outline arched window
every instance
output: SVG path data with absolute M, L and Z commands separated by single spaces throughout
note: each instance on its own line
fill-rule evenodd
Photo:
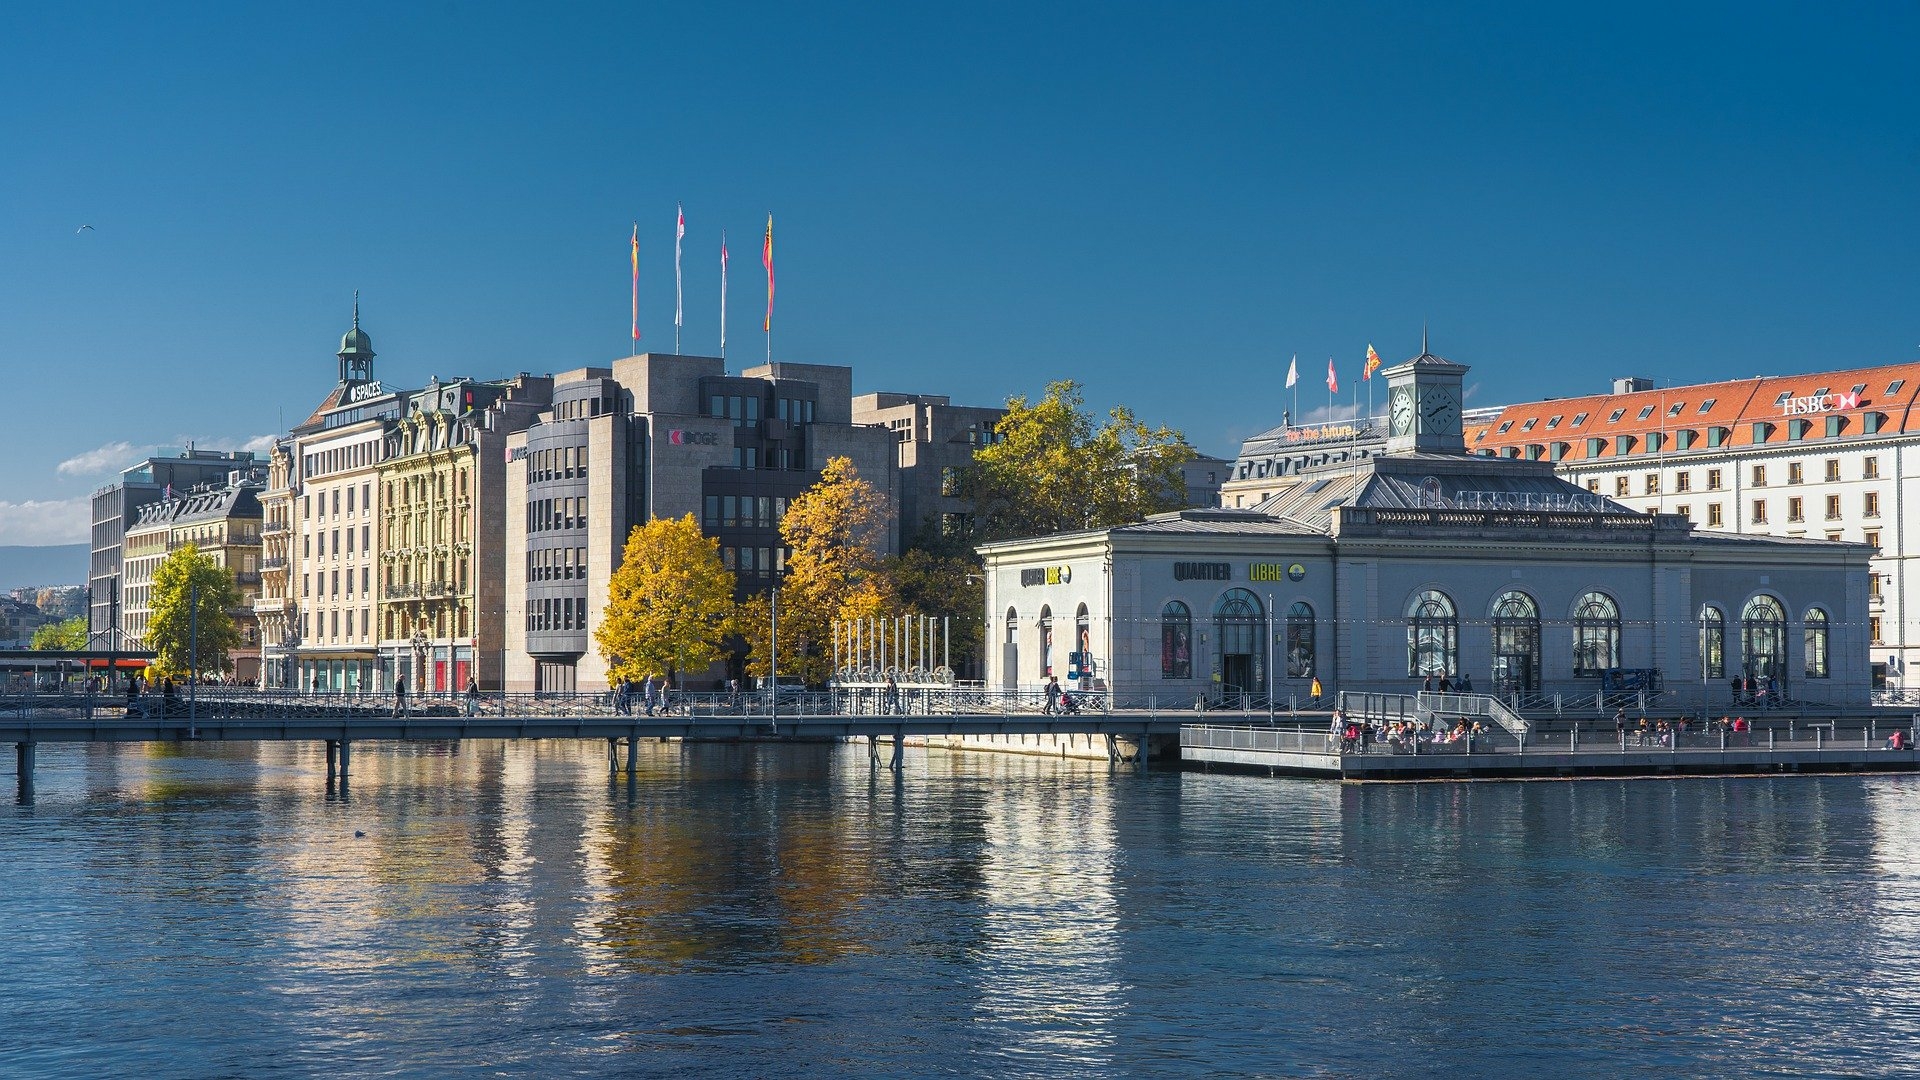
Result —
M 1081 678 L 1090 678 L 1092 674 L 1092 661 L 1090 649 L 1090 620 L 1088 606 L 1082 602 L 1077 608 L 1075 620 L 1074 650 L 1078 652 L 1080 657 L 1079 674 Z
M 1316 674 L 1315 616 L 1311 606 L 1303 601 L 1292 604 L 1286 616 L 1286 676 L 1291 679 L 1312 679 Z
M 1265 625 L 1264 610 L 1257 596 L 1248 590 L 1236 588 L 1224 592 L 1212 608 L 1217 631 L 1219 671 L 1222 693 L 1239 693 L 1265 689 Z
M 1040 674 L 1043 679 L 1053 674 L 1051 662 L 1052 628 L 1052 614 L 1050 605 L 1042 607 L 1039 614 L 1038 625 L 1040 633 Z
M 1751 599 L 1742 611 L 1742 651 L 1745 676 L 1756 680 L 1783 679 L 1785 674 L 1786 653 L 1785 640 L 1785 611 L 1779 600 L 1763 593 Z
M 1805 678 L 1828 678 L 1828 661 L 1829 623 L 1825 611 L 1817 607 L 1806 610 L 1803 620 Z
M 1620 667 L 1620 618 L 1618 608 L 1613 599 L 1604 593 L 1594 591 L 1581 596 L 1574 610 L 1574 676 L 1579 677 L 1599 677 L 1603 671 Z
M 1018 640 L 1018 620 L 1017 611 L 1011 606 L 1006 613 L 1005 624 L 1005 644 L 1016 644 Z
M 1535 693 L 1539 688 L 1540 648 L 1540 625 L 1537 605 L 1530 595 L 1516 590 L 1503 593 L 1495 600 L 1492 608 L 1493 686 L 1496 694 Z
M 1182 602 L 1175 600 L 1167 603 L 1162 610 L 1162 679 L 1188 679 L 1192 678 L 1191 649 L 1192 621 L 1190 609 Z
M 1725 617 L 1719 609 L 1710 605 L 1704 605 L 1701 611 L 1700 650 L 1703 668 L 1703 679 L 1720 679 L 1725 677 L 1724 649 L 1725 645 Z
M 1447 595 L 1436 590 L 1426 590 L 1414 595 L 1407 608 L 1408 676 L 1418 677 L 1431 674 L 1450 676 L 1457 670 L 1457 618 L 1455 606 Z

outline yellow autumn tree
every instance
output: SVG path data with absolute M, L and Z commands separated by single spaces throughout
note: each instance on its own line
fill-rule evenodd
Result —
M 835 622 L 880 615 L 892 607 L 894 600 L 884 565 L 892 511 L 888 496 L 863 479 L 848 457 L 830 458 L 818 482 L 791 502 L 780 524 L 782 539 L 790 553 L 779 589 L 779 675 L 818 684 L 830 676 L 832 665 L 832 626 Z M 739 628 L 749 645 L 748 674 L 758 677 L 767 675 L 771 632 L 770 597 L 758 596 L 743 605 Z
M 595 636 L 611 680 L 643 680 L 647 675 L 701 670 L 724 655 L 723 642 L 732 629 L 735 607 L 733 598 L 734 576 L 721 564 L 717 539 L 703 535 L 692 513 L 680 519 L 656 519 L 633 529 L 625 546 L 622 565 L 610 579 L 607 608 Z

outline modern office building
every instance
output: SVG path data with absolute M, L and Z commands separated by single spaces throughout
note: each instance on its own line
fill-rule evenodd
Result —
M 1645 513 L 1677 515 L 1707 534 L 1838 540 L 1868 545 L 1873 551 L 1866 606 L 1858 615 L 1872 646 L 1872 676 L 1896 684 L 1920 654 L 1920 594 L 1909 589 L 1909 571 L 1920 539 L 1920 500 L 1906 500 L 1905 489 L 1920 472 L 1920 364 L 1901 364 L 1660 388 L 1647 379 L 1617 379 L 1611 393 L 1510 405 L 1468 433 L 1468 447 L 1479 455 L 1551 463 L 1559 474 L 1584 489 Z
M 996 440 L 996 426 L 1005 414 L 1004 408 L 954 406 L 948 396 L 895 393 L 869 393 L 851 399 L 851 423 L 885 429 L 893 440 L 896 454 L 895 508 L 899 523 L 898 549 L 904 549 L 918 536 L 963 536 L 972 531 L 972 502 L 962 494 L 962 472 L 971 465 L 973 453 Z
M 1316 677 L 1325 690 L 1406 690 L 1433 676 L 1470 677 L 1477 690 L 1589 699 L 1606 684 L 1665 687 L 1671 700 L 1727 704 L 1731 677 L 1771 678 L 1788 698 L 1853 705 L 1868 701 L 1868 561 L 1873 549 L 1858 541 L 1699 529 L 1682 514 L 1654 512 L 1556 476 L 1552 460 L 1470 453 L 1460 422 L 1464 367 L 1425 353 L 1388 371 L 1389 413 L 1378 453 L 1327 450 L 1327 460 L 1291 461 L 1256 506 L 1178 512 L 1127 526 L 987 545 L 987 618 L 1000 647 L 987 649 L 990 685 L 1037 689 L 1051 676 L 1170 703 L 1248 694 L 1304 697 Z
M 200 485 L 224 483 L 233 471 L 253 473 L 259 466 L 253 453 L 204 450 L 189 447 L 177 454 L 151 457 L 123 469 L 119 480 L 94 492 L 91 499 L 89 636 L 96 648 L 125 647 L 125 621 L 116 617 L 122 606 L 123 540 L 128 528 L 135 522 L 140 508 L 174 493 L 181 493 Z
M 632 528 L 651 519 L 693 515 L 719 542 L 723 563 L 736 574 L 740 596 L 768 589 L 786 563 L 777 527 L 788 503 L 816 482 L 826 460 L 846 456 L 880 490 L 893 492 L 899 467 L 896 434 L 854 421 L 849 367 L 777 363 L 730 374 L 720 358 L 645 354 L 555 375 L 551 408 L 523 433 L 508 436 L 507 504 L 521 509 L 507 521 L 507 549 L 520 554 L 506 569 L 508 690 L 602 690 L 607 674 L 592 637 L 605 605 L 607 586 Z M 897 519 L 885 540 L 890 549 L 898 545 Z

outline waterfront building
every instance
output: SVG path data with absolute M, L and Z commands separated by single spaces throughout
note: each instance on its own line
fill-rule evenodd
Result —
M 903 550 L 918 537 L 967 536 L 973 529 L 973 505 L 962 492 L 963 472 L 971 466 L 974 452 L 996 441 L 996 426 L 1005 414 L 1004 408 L 956 406 L 944 395 L 893 393 L 868 393 L 851 399 L 851 423 L 885 428 L 893 439 L 896 452 L 894 498 L 900 527 L 898 549 Z
M 816 482 L 827 459 L 844 455 L 882 492 L 896 489 L 898 437 L 887 428 L 857 423 L 853 416 L 850 367 L 780 363 L 729 373 L 720 358 L 646 353 L 555 375 L 552 404 L 525 432 L 508 436 L 508 500 L 507 549 L 522 555 L 507 562 L 508 690 L 572 691 L 605 689 L 606 671 L 591 635 L 604 610 L 607 587 L 632 527 L 651 519 L 694 515 L 708 535 L 718 538 L 723 563 L 735 574 L 740 596 L 770 588 L 786 562 L 777 527 L 790 501 Z M 897 519 L 885 539 L 890 550 L 900 542 Z
M 1660 686 L 1680 699 L 1727 704 L 1732 677 L 1772 680 L 1784 697 L 1849 705 L 1867 702 L 1868 545 L 1857 541 L 1699 529 L 1681 513 L 1652 513 L 1555 475 L 1553 460 L 1470 453 L 1462 427 L 1462 366 L 1425 353 L 1386 372 L 1390 411 L 1375 453 L 1322 449 L 1267 480 L 1257 504 L 1162 515 L 1131 525 L 986 545 L 987 618 L 1001 647 L 987 650 L 989 684 L 1034 690 L 1051 677 L 1128 697 L 1158 696 L 1165 703 L 1248 695 L 1306 698 L 1315 679 L 1325 691 L 1418 689 L 1428 679 L 1469 677 L 1476 691 L 1589 700 L 1603 687 Z
M 260 637 L 261 659 L 259 687 L 270 689 L 286 689 L 297 685 L 294 648 L 297 643 L 298 606 L 290 593 L 293 508 L 291 482 L 293 467 L 290 439 L 276 439 L 267 456 L 266 483 L 258 495 L 262 509 L 260 568 L 260 590 L 254 602 L 254 616 Z
M 1909 595 L 1907 571 L 1920 552 L 1920 500 L 1904 499 L 1904 482 L 1920 470 L 1920 364 L 1900 364 L 1659 388 L 1646 378 L 1617 379 L 1611 393 L 1510 405 L 1468 432 L 1468 447 L 1476 453 L 1511 460 L 1545 461 L 1580 488 L 1649 514 L 1676 514 L 1704 533 L 1852 541 L 1873 550 L 1866 607 L 1858 614 L 1872 646 L 1872 678 L 1897 685 L 1909 664 L 1920 657 L 1920 595 Z
M 92 644 L 101 649 L 126 648 L 125 621 L 120 615 L 124 557 L 123 542 L 127 529 L 135 523 L 140 508 L 176 492 L 183 492 L 204 484 L 223 482 L 234 471 L 250 472 L 258 467 L 253 453 L 188 448 L 178 454 L 150 457 L 124 468 L 117 481 L 94 492 L 90 502 L 89 634 Z
M 548 405 L 553 380 L 522 374 L 505 381 L 434 380 L 421 390 L 402 395 L 399 420 L 390 423 L 377 465 L 374 495 L 378 507 L 371 540 L 379 554 L 374 569 L 379 596 L 374 622 L 379 641 L 379 679 L 384 686 L 403 676 L 416 695 L 457 695 L 472 677 L 482 690 L 497 691 L 502 687 L 506 520 L 506 438 L 522 430 Z M 363 525 L 361 545 L 364 552 L 370 537 Z
M 154 573 L 169 554 L 190 544 L 231 572 L 241 601 L 229 613 L 239 634 L 239 645 L 229 656 L 234 680 L 251 683 L 259 677 L 260 645 L 254 606 L 259 593 L 262 510 L 258 495 L 262 481 L 258 473 L 235 471 L 220 485 L 207 484 L 142 506 L 124 536 L 123 627 L 131 644 L 141 648 L 151 623 Z

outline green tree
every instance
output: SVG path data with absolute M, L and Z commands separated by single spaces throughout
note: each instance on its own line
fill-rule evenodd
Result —
M 150 677 L 157 678 L 182 677 L 197 671 L 204 674 L 229 670 L 229 653 L 240 644 L 240 634 L 229 612 L 242 604 L 230 571 L 190 542 L 167 556 L 154 571 L 149 624 L 144 644 L 157 655 Z M 198 653 L 189 651 L 196 644 Z
M 88 635 L 87 619 L 83 616 L 76 616 L 40 627 L 33 635 L 31 646 L 34 650 L 76 652 L 86 650 Z
M 976 555 L 915 548 L 887 561 L 885 568 L 891 591 L 907 614 L 946 618 L 951 664 L 955 671 L 969 671 L 982 654 L 984 623 L 984 576 Z
M 780 673 L 815 684 L 831 675 L 833 622 L 880 615 L 892 605 L 891 582 L 885 571 L 887 533 L 892 514 L 889 498 L 862 478 L 849 458 L 837 457 L 828 460 L 819 482 L 792 501 L 781 523 L 782 540 L 790 552 L 779 591 Z M 740 629 L 749 646 L 748 674 L 766 676 L 770 651 L 770 598 L 760 595 L 743 604 Z
M 996 427 L 996 440 L 976 453 L 967 486 L 976 504 L 977 539 L 992 541 L 1119 525 L 1184 506 L 1185 488 L 1180 466 L 1196 455 L 1177 429 L 1147 427 L 1127 406 L 1114 406 L 1101 424 L 1086 410 L 1080 384 L 1070 380 L 1050 382 L 1042 399 L 1031 403 L 1022 395 L 1008 398 L 1006 415 Z
M 724 655 L 723 644 L 732 627 L 735 614 L 733 575 L 721 564 L 717 539 L 704 536 L 691 512 L 680 519 L 656 519 L 633 529 L 625 546 L 622 565 L 610 579 L 607 608 L 595 636 L 611 678 L 639 681 L 652 674 L 701 670 Z

